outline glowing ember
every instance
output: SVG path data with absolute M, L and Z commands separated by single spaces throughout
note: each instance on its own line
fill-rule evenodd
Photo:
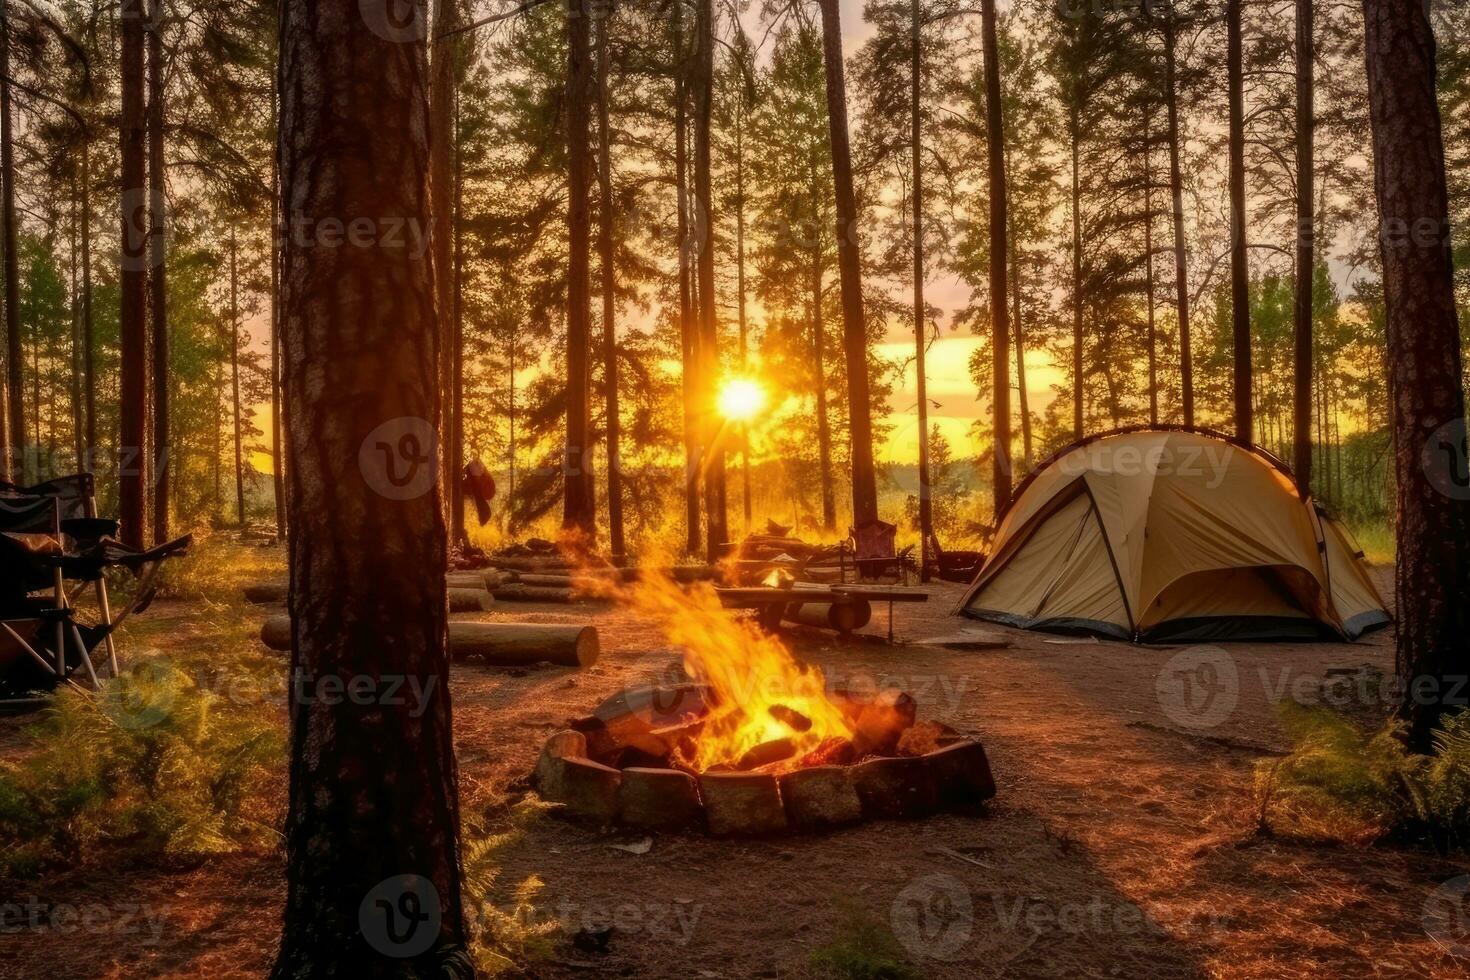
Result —
M 726 613 L 712 588 L 701 583 L 686 592 L 666 577 L 649 577 L 621 597 L 636 610 L 655 619 L 670 642 L 682 650 L 685 669 L 693 680 L 710 688 L 712 707 L 696 734 L 681 743 L 676 762 L 700 773 L 718 767 L 784 772 L 798 767 L 804 757 L 832 739 L 849 740 L 855 734 L 841 708 L 828 699 L 821 670 L 799 664 L 777 639 Z

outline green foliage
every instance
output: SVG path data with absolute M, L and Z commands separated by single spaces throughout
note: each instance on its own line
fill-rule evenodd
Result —
M 470 922 L 470 951 L 480 976 L 495 976 L 514 970 L 533 960 L 546 958 L 552 951 L 552 937 L 558 928 L 554 920 L 536 921 L 535 901 L 545 884 L 533 874 L 511 888 L 507 907 L 498 907 L 493 903 L 501 871 L 498 861 L 503 850 L 520 839 L 528 825 L 549 808 L 534 798 L 528 798 L 508 809 L 508 823 L 503 829 L 489 830 L 486 819 L 462 829 L 463 898 Z
M 273 815 L 261 811 L 253 789 L 267 773 L 283 765 L 283 740 L 278 722 L 257 712 L 222 710 L 217 698 L 167 658 L 149 658 L 96 694 L 69 688 L 61 692 L 33 732 L 38 750 L 21 761 L 0 766 L 0 875 L 33 875 L 48 866 L 84 861 L 106 848 L 118 848 L 134 856 L 154 860 L 185 860 L 234 851 L 268 837 Z
M 811 964 L 825 974 L 843 980 L 919 980 L 922 975 L 906 962 L 901 949 L 887 926 L 871 915 L 848 905 L 843 910 L 836 934 L 832 941 L 811 953 Z
M 1470 711 L 1449 717 L 1435 739 L 1435 754 L 1426 757 L 1406 751 L 1398 724 L 1392 724 L 1375 733 L 1364 732 L 1343 715 L 1323 707 L 1308 707 L 1288 700 L 1281 706 L 1281 719 L 1294 746 L 1287 758 L 1260 763 L 1257 772 L 1257 798 L 1263 828 L 1279 834 L 1362 845 L 1389 838 L 1407 840 L 1428 838 L 1438 850 L 1463 850 L 1470 841 Z

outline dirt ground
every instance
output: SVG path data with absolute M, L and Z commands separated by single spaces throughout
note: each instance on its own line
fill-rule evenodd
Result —
M 538 819 L 504 852 L 503 890 L 534 874 L 544 882 L 535 915 L 557 921 L 568 934 L 614 927 L 602 952 L 562 942 L 553 958 L 532 964 L 532 975 L 551 977 L 727 978 L 812 976 L 811 952 L 831 942 L 849 918 L 892 931 L 916 971 L 928 977 L 1463 976 L 1470 972 L 1427 934 L 1423 914 L 1438 885 L 1470 871 L 1470 863 L 1394 848 L 1355 850 L 1281 841 L 1259 834 L 1252 793 L 1256 763 L 1285 748 L 1272 699 L 1313 692 L 1328 669 L 1369 665 L 1392 672 L 1391 636 L 1384 631 L 1356 644 L 1149 648 L 1069 640 L 971 623 L 951 615 L 961 588 L 938 584 L 927 605 L 896 606 L 897 645 L 885 642 L 883 613 L 853 642 L 810 630 L 789 633 L 793 649 L 837 680 L 869 677 L 913 692 L 922 713 L 979 736 L 988 749 L 1000 791 L 986 815 L 869 824 L 824 835 L 755 842 L 657 835 L 644 853 L 642 835 L 593 832 L 552 819 Z M 36 901 L 93 913 L 93 922 L 0 933 L 0 977 L 262 976 L 271 960 L 283 896 L 281 857 L 270 854 L 219 859 L 187 871 L 79 871 L 24 884 L 0 901 Z M 677 657 L 647 621 L 609 605 L 554 607 L 502 604 L 485 619 L 597 622 L 605 654 L 594 668 L 511 671 L 457 665 L 453 679 L 458 758 L 467 800 L 490 800 L 525 780 L 545 736 L 623 687 L 666 677 Z M 984 628 L 1010 641 L 1007 649 L 960 652 L 918 642 L 965 627 Z M 175 617 L 180 637 L 197 627 L 202 611 L 161 602 L 148 616 Z M 0 754 L 20 750 L 19 722 L 0 722 Z M 1378 569 L 1380 589 L 1391 594 L 1390 570 Z

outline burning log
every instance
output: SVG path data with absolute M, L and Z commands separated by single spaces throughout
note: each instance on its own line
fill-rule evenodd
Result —
M 855 761 L 854 747 L 851 740 L 836 736 L 832 736 L 824 740 L 815 748 L 802 757 L 798 764 L 799 768 L 816 767 L 834 765 L 848 765 Z
M 804 733 L 810 730 L 813 724 L 810 718 L 783 704 L 777 704 L 769 707 L 768 712 L 772 717 L 786 725 L 795 732 Z
M 477 658 L 496 666 L 529 666 L 544 662 L 562 666 L 584 667 L 595 663 L 601 651 L 596 627 L 554 624 L 451 622 L 448 629 L 448 645 L 453 659 Z M 261 640 L 270 649 L 281 651 L 290 650 L 290 617 L 284 613 L 268 617 L 262 628 Z
M 795 754 L 796 748 L 795 744 L 790 738 L 782 738 L 760 744 L 747 751 L 731 769 L 738 772 L 748 772 L 789 759 Z

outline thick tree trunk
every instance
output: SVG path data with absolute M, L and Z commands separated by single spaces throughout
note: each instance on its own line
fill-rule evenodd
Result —
M 1008 239 L 1008 208 L 1004 128 L 995 0 L 981 0 L 986 93 L 990 224 L 989 291 L 992 328 L 993 477 L 993 513 L 996 523 L 1009 506 L 1011 495 L 1011 429 L 1009 372 L 1010 350 L 1010 330 L 1007 279 Z
M 1179 331 L 1182 409 L 1184 424 L 1192 427 L 1195 423 L 1190 305 L 1183 199 L 1183 184 L 1177 82 L 1176 26 L 1171 8 L 1163 19 L 1165 66 L 1165 99 L 1167 108 L 1176 300 L 1176 312 Z
M 740 367 L 742 374 L 747 370 L 748 336 L 746 293 L 744 137 L 744 117 L 746 110 L 746 94 L 742 83 L 735 114 L 735 162 L 737 299 Z M 750 459 L 749 421 L 744 421 L 741 428 L 741 459 L 744 530 L 747 535 L 752 531 L 752 505 Z
M 446 647 L 446 537 L 434 445 L 440 399 L 432 263 L 408 249 L 306 248 L 288 239 L 282 255 L 281 313 L 291 464 L 288 468 L 292 641 L 292 764 L 286 835 L 288 893 L 275 977 L 470 975 L 460 897 L 459 814 Z M 281 13 L 281 174 L 284 212 L 313 220 L 346 215 L 429 222 L 426 44 L 388 40 L 373 31 L 354 4 L 286 0 Z M 330 679 L 333 691 L 357 691 L 355 698 L 319 696 Z
M 1294 397 L 1293 468 L 1302 495 L 1310 494 L 1312 485 L 1312 441 L 1313 333 L 1315 256 L 1314 197 L 1314 64 L 1315 54 L 1313 0 L 1296 0 L 1297 223 L 1295 292 Z
M 168 540 L 169 521 L 171 452 L 170 423 L 170 341 L 167 312 L 165 168 L 164 155 L 164 84 L 162 46 L 162 0 L 150 0 L 150 14 L 147 31 L 148 97 L 147 115 L 149 200 L 149 246 L 148 277 L 152 340 L 153 444 L 153 540 L 156 546 Z
M 1072 300 L 1073 328 L 1073 439 L 1079 441 L 1083 436 L 1085 421 L 1084 336 L 1083 302 L 1079 156 L 1080 152 L 1079 112 L 1074 99 L 1069 106 L 1068 126 L 1071 160 L 1071 180 L 1072 264 L 1073 294 Z
M 1465 638 L 1470 632 L 1470 501 L 1461 343 L 1455 302 L 1442 130 L 1436 95 L 1435 41 L 1425 5 L 1417 0 L 1364 0 L 1366 55 L 1374 149 L 1375 183 L 1380 214 L 1397 495 L 1397 668 L 1406 696 L 1399 713 L 1409 725 L 1409 744 L 1420 752 L 1430 750 L 1432 733 L 1442 716 L 1462 705 L 1461 683 L 1470 667 Z
M 603 353 L 609 535 L 611 553 L 616 556 L 626 556 L 620 462 L 620 424 L 619 373 L 616 322 L 616 274 L 614 253 L 613 198 L 610 112 L 609 49 L 609 32 L 612 13 L 609 9 L 599 18 L 597 36 L 597 104 L 599 139 L 599 258 L 602 281 L 602 307 Z
M 930 548 L 933 534 L 926 360 L 927 346 L 927 311 L 924 287 L 925 272 L 922 153 L 922 18 L 919 0 L 910 0 L 911 60 L 911 152 L 913 263 L 913 305 L 918 432 L 918 455 L 920 558 L 921 578 L 927 581 Z
M 822 20 L 825 75 L 836 211 L 838 261 L 843 315 L 844 352 L 847 370 L 854 526 L 859 527 L 878 521 L 876 475 L 873 454 L 868 364 L 867 328 L 862 290 L 860 235 L 852 170 L 841 28 L 838 0 L 819 0 Z
M 441 413 L 437 421 L 441 462 L 447 478 L 444 504 L 453 530 L 453 486 L 457 481 L 452 453 L 453 445 L 452 389 L 453 381 L 453 319 L 452 222 L 453 200 L 453 138 L 457 37 L 450 34 L 459 26 L 459 0 L 433 0 L 430 60 L 429 176 L 433 270 L 439 334 L 437 338 Z
M 702 388 L 701 413 L 704 419 L 706 534 L 706 554 L 709 561 L 717 560 L 729 539 L 725 463 L 718 395 L 721 373 L 714 273 L 715 227 L 712 186 L 711 132 L 713 104 L 715 38 L 713 0 L 698 0 L 696 9 L 695 122 L 695 184 L 698 231 L 697 279 L 698 283 Z
M 85 439 L 84 408 L 82 390 L 82 355 L 79 256 L 79 197 L 77 177 L 73 175 L 70 181 L 69 275 L 70 279 L 71 345 L 70 384 L 73 447 L 78 473 L 85 471 Z
M 456 88 L 454 120 L 454 191 L 452 232 L 453 240 L 453 285 L 452 324 L 450 330 L 452 352 L 449 466 L 447 477 L 451 519 L 449 527 L 450 539 L 455 545 L 468 544 L 465 523 L 464 490 L 465 457 L 464 448 L 465 431 L 464 416 L 464 257 L 463 164 L 461 149 L 460 112 L 458 93 Z
M 590 548 L 595 532 L 595 510 L 589 441 L 590 281 L 590 186 L 592 171 L 590 140 L 590 118 L 594 96 L 594 70 L 591 43 L 592 8 L 588 0 L 571 0 L 567 8 L 568 54 L 566 96 L 568 163 L 568 197 L 567 358 L 563 528 L 579 534 L 582 546 Z
M 147 394 L 146 386 L 147 336 L 147 287 L 146 278 L 149 225 L 145 179 L 146 129 L 145 125 L 144 16 L 142 0 L 123 0 L 121 12 L 121 134 L 120 383 L 120 436 L 118 446 L 118 468 L 121 533 L 123 542 L 141 548 L 145 535 L 145 486 Z
M 688 95 L 686 55 L 682 27 L 682 0 L 672 2 L 672 23 L 674 54 L 674 90 L 675 168 L 678 248 L 679 306 L 679 329 L 682 364 L 682 399 L 685 452 L 686 553 L 697 555 L 702 546 L 701 530 L 702 518 L 699 494 L 699 478 L 702 462 L 698 404 L 700 388 L 699 345 L 692 310 L 688 192 L 687 115 Z
M 234 473 L 236 489 L 237 519 L 239 526 L 244 527 L 246 520 L 246 506 L 244 486 L 244 472 L 241 393 L 240 388 L 239 355 L 240 348 L 238 298 L 238 247 L 235 229 L 232 225 L 230 236 L 230 326 L 233 422 Z
M 1254 417 L 1248 257 L 1248 236 L 1245 183 L 1242 0 L 1226 0 L 1227 38 L 1229 177 L 1231 252 L 1232 329 L 1234 362 L 1234 402 L 1235 432 L 1237 439 L 1246 444 L 1254 443 Z

